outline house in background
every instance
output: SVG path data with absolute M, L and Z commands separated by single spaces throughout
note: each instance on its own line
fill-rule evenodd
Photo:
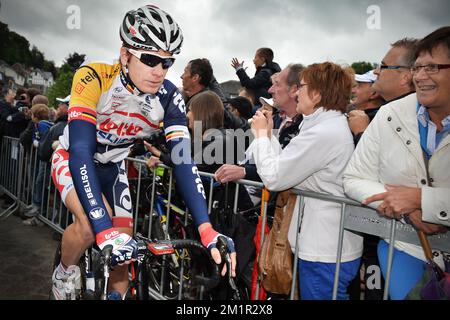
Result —
M 44 94 L 47 92 L 48 88 L 52 86 L 54 84 L 54 80 L 53 75 L 49 72 L 43 71 L 37 68 L 32 70 L 31 71 L 28 76 L 28 80 L 27 82 L 29 87 L 37 88 L 38 89 Z

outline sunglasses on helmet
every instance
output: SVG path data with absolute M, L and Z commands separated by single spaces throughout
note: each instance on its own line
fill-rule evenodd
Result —
M 171 67 L 174 63 L 176 58 L 172 57 L 166 57 L 153 53 L 143 52 L 132 49 L 127 48 L 127 51 L 140 60 L 141 62 L 150 67 L 156 67 L 160 62 L 162 65 L 162 69 L 167 69 Z

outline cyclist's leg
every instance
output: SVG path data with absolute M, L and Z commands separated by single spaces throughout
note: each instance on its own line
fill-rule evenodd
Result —
M 75 217 L 74 222 L 65 229 L 62 239 L 61 260 L 63 267 L 66 267 L 77 264 L 84 251 L 94 243 L 95 239 L 91 226 L 73 186 L 73 182 L 68 165 L 69 153 L 62 148 L 58 148 L 55 152 L 52 158 L 52 178 L 54 183 L 61 195 L 62 200 L 68 209 Z M 107 203 L 105 203 L 110 216 L 111 214 L 111 209 Z
M 118 230 L 133 236 L 133 219 L 131 199 L 128 181 L 126 174 L 124 160 L 121 163 L 110 166 L 100 168 L 98 172 L 101 177 L 102 190 L 108 203 L 111 205 L 113 214 L 113 226 Z M 124 265 L 114 267 L 114 271 L 110 273 L 109 289 L 120 292 L 123 297 L 128 288 L 128 265 Z

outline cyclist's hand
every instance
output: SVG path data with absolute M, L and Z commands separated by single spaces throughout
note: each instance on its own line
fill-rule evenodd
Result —
M 221 236 L 226 237 L 227 241 L 228 252 L 230 253 L 231 262 L 232 276 L 235 277 L 236 275 L 235 271 L 236 265 L 236 254 L 233 240 L 226 236 L 215 231 L 209 223 L 205 223 L 199 227 L 199 230 L 202 244 L 211 251 L 211 255 L 214 260 L 216 264 L 220 264 L 222 262 L 219 250 L 216 247 L 218 237 Z M 223 277 L 227 271 L 225 263 L 221 274 Z
M 119 232 L 116 228 L 111 228 L 101 232 L 96 235 L 96 239 L 98 247 L 101 249 L 108 245 L 113 245 L 112 254 L 112 266 L 117 265 L 117 264 L 122 265 L 123 263 L 128 264 L 137 258 L 138 249 L 136 241 L 131 237 L 128 234 Z

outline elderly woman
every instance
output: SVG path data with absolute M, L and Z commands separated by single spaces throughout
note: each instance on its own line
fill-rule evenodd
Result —
M 299 127 L 299 133 L 283 150 L 271 132 L 273 125 L 271 117 L 259 111 L 253 118 L 252 127 L 255 139 L 250 148 L 259 174 L 268 189 L 278 191 L 294 187 L 304 190 L 326 193 L 343 197 L 342 173 L 354 149 L 352 135 L 347 123 L 347 119 L 343 114 L 350 99 L 352 80 L 348 73 L 336 64 L 326 62 L 308 66 L 300 75 L 300 85 L 297 93 L 298 99 L 297 112 L 303 114 L 303 121 Z M 306 198 L 299 237 L 298 265 L 300 290 L 302 299 L 331 299 L 336 262 L 340 215 L 340 205 L 316 199 Z M 347 285 L 358 273 L 362 248 L 362 237 L 345 230 L 344 235 L 341 270 L 339 278 L 338 299 L 347 299 Z M 298 206 L 294 211 L 289 232 L 289 240 L 293 251 L 295 247 Z
M 410 94 L 402 99 L 391 102 L 382 108 L 366 130 L 344 174 L 344 183 L 345 191 L 350 197 L 376 208 L 380 214 L 392 218 L 409 220 L 418 229 L 428 233 L 444 232 L 443 226 L 450 226 L 450 135 L 450 27 L 445 27 L 435 31 L 420 41 L 416 53 L 417 59 L 411 70 L 417 94 Z M 389 294 L 391 299 L 403 299 L 422 277 L 426 260 L 421 247 L 395 240 L 394 256 Z M 378 246 L 378 255 L 383 274 L 386 275 L 388 248 L 386 240 L 381 240 Z M 435 257 L 438 262 L 443 257 Z

